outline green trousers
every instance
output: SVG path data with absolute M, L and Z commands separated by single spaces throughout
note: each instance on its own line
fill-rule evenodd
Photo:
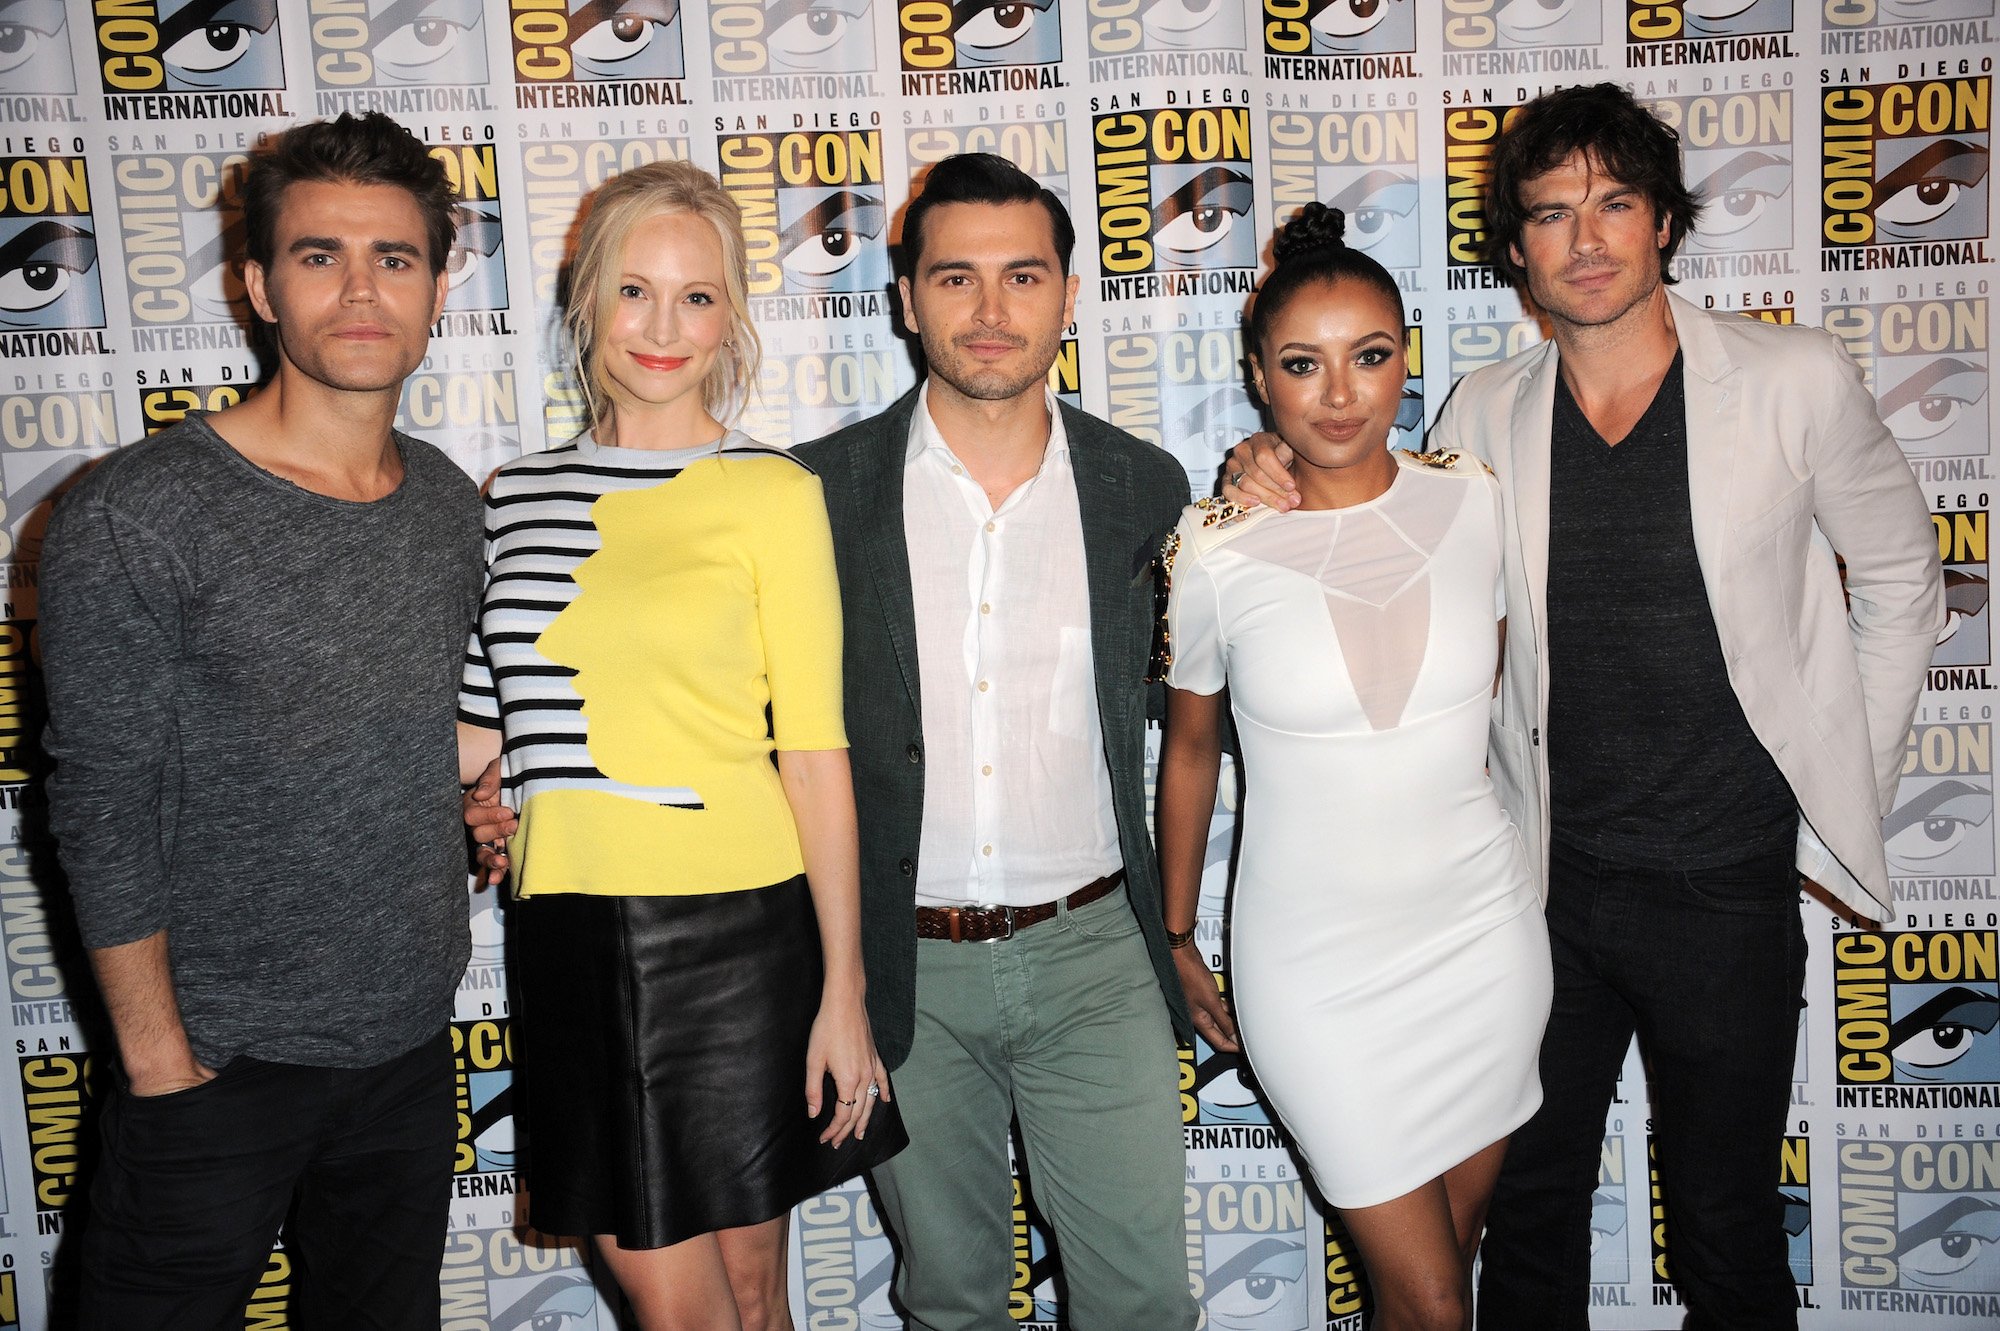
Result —
M 1015 1267 L 1008 1147 L 1010 1119 L 1018 1119 L 1029 1190 L 1053 1228 L 1066 1286 L 1068 1324 L 1076 1331 L 1193 1331 L 1198 1315 L 1190 1291 L 1184 1216 L 1185 1158 L 1178 1099 L 1176 1050 L 1166 1007 L 1132 910 L 1122 890 L 999 942 L 918 941 L 915 1043 L 893 1084 L 911 1145 L 872 1175 L 888 1222 L 902 1248 L 895 1289 L 912 1331 L 1001 1331 L 1015 1324 L 1007 1308 Z

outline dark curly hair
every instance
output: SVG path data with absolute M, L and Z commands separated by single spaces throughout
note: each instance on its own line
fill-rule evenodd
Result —
M 1283 309 L 1302 288 L 1316 283 L 1355 280 L 1379 291 L 1397 312 L 1399 331 L 1407 324 L 1400 290 L 1389 272 L 1375 259 L 1347 245 L 1344 239 L 1346 220 L 1344 212 L 1316 201 L 1307 203 L 1273 238 L 1273 270 L 1258 290 L 1246 327 L 1246 343 L 1251 354 L 1260 356 L 1264 338 Z
M 274 257 L 276 220 L 285 190 L 294 183 L 316 182 L 393 185 L 410 193 L 424 218 L 432 277 L 444 272 L 458 221 L 457 198 L 446 169 L 412 133 L 387 116 L 373 111 L 357 116 L 347 112 L 334 119 L 304 123 L 278 136 L 251 164 L 242 189 L 247 257 L 268 269 Z
M 1491 174 L 1486 204 L 1488 234 L 1485 258 L 1516 285 L 1526 287 L 1527 273 L 1509 252 L 1519 244 L 1528 215 L 1520 192 L 1525 183 L 1582 154 L 1607 176 L 1638 191 L 1651 204 L 1656 219 L 1669 222 L 1669 238 L 1659 255 L 1663 282 L 1674 283 L 1669 262 L 1699 217 L 1702 201 L 1684 184 L 1679 135 L 1642 107 L 1626 88 L 1606 82 L 1557 90 L 1528 101 L 1498 140 L 1490 160 Z

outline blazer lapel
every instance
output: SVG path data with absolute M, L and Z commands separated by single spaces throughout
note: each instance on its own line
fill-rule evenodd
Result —
M 1118 667 L 1128 653 L 1131 615 L 1125 611 L 1134 574 L 1133 558 L 1145 535 L 1133 528 L 1130 460 L 1100 445 L 1090 432 L 1089 421 L 1075 413 L 1064 413 L 1083 538 L 1091 620 L 1091 638 L 1100 713 L 1109 730 L 1121 692 L 1109 685 L 1118 678 Z
M 896 659 L 914 711 L 921 717 L 920 676 L 915 633 L 914 603 L 904 519 L 904 467 L 910 427 L 917 399 L 914 389 L 882 415 L 880 428 L 873 436 L 857 439 L 855 472 L 859 512 L 866 513 L 861 542 Z
M 1714 317 L 1670 293 L 1671 308 L 1682 353 L 1687 464 L 1694 545 L 1711 606 L 1720 625 L 1724 618 L 1721 606 L 1727 571 L 1729 502 L 1734 489 L 1735 451 L 1742 394 L 1734 378 L 1737 372 L 1713 326 Z
M 1538 655 L 1546 655 L 1550 464 L 1553 399 L 1559 357 L 1551 343 L 1539 366 L 1522 379 L 1513 405 L 1507 446 L 1511 473 L 1508 481 L 1514 500 L 1515 539 L 1521 558 Z

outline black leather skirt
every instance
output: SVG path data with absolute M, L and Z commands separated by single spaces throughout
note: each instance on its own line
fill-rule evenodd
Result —
M 612 1234 L 624 1248 L 657 1248 L 711 1231 L 759 1223 L 893 1155 L 907 1140 L 892 1102 L 876 1105 L 866 1140 L 831 1148 L 816 1141 L 835 1108 L 829 1079 L 819 1120 L 806 1117 L 802 1080 L 810 1026 L 818 1009 L 823 973 L 816 920 L 805 878 L 766 888 L 699 896 L 625 897 L 555 894 L 525 898 L 514 911 L 520 1004 L 515 1023 L 530 1223 L 541 1232 L 563 1235 Z

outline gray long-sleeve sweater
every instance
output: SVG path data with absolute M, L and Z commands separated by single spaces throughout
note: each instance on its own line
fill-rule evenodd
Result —
M 255 467 L 197 416 L 109 458 L 56 508 L 41 568 L 41 644 L 49 697 L 50 813 L 86 946 L 105 948 L 166 930 L 177 999 L 197 1058 L 214 1067 L 236 1055 L 325 1066 L 366 1067 L 411 1049 L 443 1026 L 469 947 L 453 729 L 458 671 L 482 580 L 479 509 L 473 484 L 435 448 L 397 435 L 406 475 L 393 494 L 368 504 L 322 497 Z

